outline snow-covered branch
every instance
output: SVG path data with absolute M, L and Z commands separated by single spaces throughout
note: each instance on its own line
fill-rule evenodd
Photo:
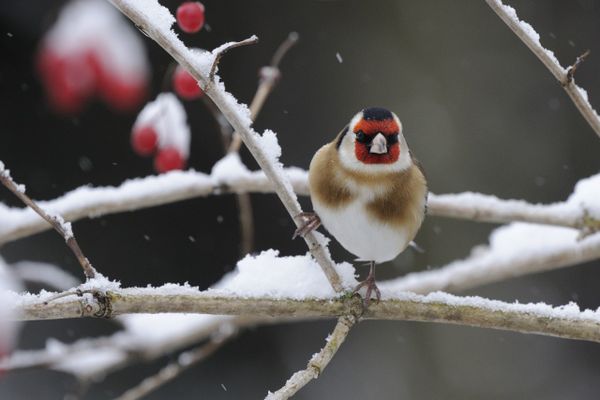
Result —
M 576 265 L 600 258 L 600 232 L 579 240 L 577 231 L 565 228 L 519 223 L 515 223 L 497 229 L 491 234 L 489 246 L 476 248 L 468 258 L 452 262 L 441 268 L 420 272 L 412 273 L 402 277 L 381 283 L 380 287 L 396 290 L 406 290 L 418 293 L 428 293 L 439 290 L 455 292 L 520 276 Z
M 543 47 L 540 42 L 540 36 L 531 25 L 526 22 L 519 19 L 515 10 L 511 7 L 503 4 L 501 0 L 484 0 L 502 20 L 540 60 L 552 74 L 562 86 L 582 115 L 599 137 L 600 135 L 600 118 L 589 102 L 587 92 L 575 84 L 572 73 L 574 68 L 563 68 L 553 52 Z
M 237 154 L 230 154 L 214 165 L 211 175 L 193 171 L 174 171 L 161 175 L 127 180 L 117 187 L 96 187 L 82 186 L 56 199 L 36 202 L 43 208 L 62 215 L 66 220 L 75 221 L 84 218 L 92 218 L 104 215 L 135 210 L 167 204 L 192 198 L 229 193 L 273 193 L 273 185 L 262 171 L 251 172 L 241 162 Z M 3 223 L 0 227 L 0 244 L 21 238 L 50 229 L 50 226 L 29 208 L 13 208 L 0 204 L 0 219 Z M 306 172 L 300 169 L 291 167 L 284 170 L 295 191 L 304 194 L 308 193 Z
M 152 207 L 198 197 L 231 193 L 273 193 L 273 185 L 262 171 L 248 171 L 235 153 L 227 156 L 217 163 L 210 174 L 193 171 L 175 171 L 162 175 L 128 180 L 115 187 L 80 187 L 56 199 L 37 202 L 44 208 L 63 215 L 68 221 Z M 491 195 L 472 193 L 429 195 L 428 204 L 428 215 L 497 223 L 516 221 L 555 225 L 583 229 L 600 225 L 600 212 L 593 212 L 600 205 L 600 199 L 593 197 L 593 192 L 600 189 L 600 174 L 580 181 L 567 201 L 546 205 L 529 203 L 522 200 L 503 200 Z M 43 221 L 29 208 L 12 208 L 0 204 L 0 219 L 4 222 L 0 227 L 0 244 L 21 238 L 50 229 L 49 225 Z M 297 195 L 309 195 L 306 171 L 292 167 L 283 169 Z
M 93 317 L 110 312 L 110 316 L 137 313 L 194 313 L 224 315 L 240 315 L 262 317 L 290 317 L 306 319 L 355 315 L 362 310 L 362 302 L 357 297 L 323 298 L 287 298 L 264 295 L 259 297 L 231 295 L 217 289 L 201 292 L 191 287 L 170 285 L 162 288 L 133 288 L 115 289 L 104 293 L 104 298 L 85 293 L 81 296 L 74 295 L 46 303 L 51 294 L 38 296 L 28 295 L 18 296 L 12 300 L 19 318 L 23 320 L 43 320 L 61 318 Z M 554 307 L 544 304 L 513 304 L 476 297 L 460 297 L 439 292 L 423 296 L 411 293 L 382 290 L 383 297 L 380 303 L 371 304 L 361 317 L 368 319 L 438 322 L 553 336 L 564 338 L 600 342 L 600 312 L 588 310 L 581 311 L 576 304 Z
M 281 151 L 273 131 L 265 131 L 262 136 L 253 130 L 250 112 L 246 106 L 241 104 L 229 93 L 225 89 L 224 85 L 214 73 L 215 60 L 230 44 L 225 44 L 208 54 L 204 53 L 199 54 L 189 49 L 170 28 L 175 21 L 169 10 L 162 6 L 156 1 L 149 0 L 142 2 L 126 0 L 112 0 L 111 2 L 125 15 L 166 51 L 200 83 L 206 95 L 211 98 L 237 133 L 241 136 L 244 143 L 266 175 L 275 187 L 275 191 L 297 226 L 303 222 L 297 217 L 302 211 L 291 185 L 285 175 L 281 164 L 278 159 Z M 335 270 L 330 256 L 322 240 L 315 233 L 309 233 L 303 238 L 334 289 L 339 292 L 343 289 Z

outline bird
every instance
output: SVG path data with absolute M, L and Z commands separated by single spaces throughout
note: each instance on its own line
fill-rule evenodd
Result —
M 366 287 L 364 302 L 367 308 L 374 292 L 378 303 L 381 297 L 375 278 L 375 265 L 392 260 L 407 248 L 417 234 L 426 214 L 428 187 L 421 164 L 413 156 L 404 137 L 400 120 L 393 112 L 381 107 L 368 107 L 358 112 L 330 143 L 325 144 L 313 155 L 308 172 L 310 196 L 314 212 L 305 212 L 300 215 L 302 221 L 294 236 L 302 236 L 322 225 L 345 249 L 370 265 L 368 277 L 354 288 L 353 293 L 358 293 L 361 288 Z

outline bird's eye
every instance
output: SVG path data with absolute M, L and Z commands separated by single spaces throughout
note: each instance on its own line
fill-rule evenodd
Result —
M 388 146 L 396 143 L 399 141 L 398 134 L 394 134 L 386 137 Z
M 362 143 L 366 143 L 368 139 L 364 132 L 362 130 L 358 130 L 360 131 L 356 132 L 356 141 Z

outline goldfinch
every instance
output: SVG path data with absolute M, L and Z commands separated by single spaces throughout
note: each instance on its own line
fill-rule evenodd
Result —
M 412 156 L 402 132 L 402 124 L 395 114 L 383 108 L 374 107 L 364 109 L 355 115 L 333 141 L 320 148 L 311 160 L 309 171 L 309 184 L 311 199 L 315 213 L 303 213 L 304 224 L 296 231 L 296 235 L 303 235 L 322 224 L 345 249 L 357 256 L 357 260 L 370 262 L 369 276 L 355 288 L 354 293 L 366 286 L 365 302 L 368 307 L 373 290 L 379 302 L 380 292 L 375 283 L 375 264 L 392 260 L 406 248 L 415 236 L 421 225 L 426 211 L 427 183 L 418 161 Z

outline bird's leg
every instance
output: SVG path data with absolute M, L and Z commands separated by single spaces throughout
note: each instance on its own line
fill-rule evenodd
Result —
M 371 260 L 370 265 L 370 270 L 369 274 L 365 280 L 361 282 L 354 288 L 353 292 L 356 293 L 364 286 L 368 287 L 367 288 L 364 300 L 364 306 L 368 307 L 371 299 L 371 295 L 374 290 L 377 303 L 379 303 L 381 298 L 381 294 L 376 284 L 375 277 L 375 262 Z
M 321 225 L 321 221 L 319 217 L 316 213 L 312 212 L 302 212 L 295 217 L 298 218 L 302 218 L 304 222 L 301 226 L 297 228 L 293 235 L 292 240 L 299 236 L 304 236 Z

